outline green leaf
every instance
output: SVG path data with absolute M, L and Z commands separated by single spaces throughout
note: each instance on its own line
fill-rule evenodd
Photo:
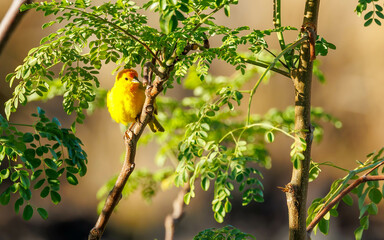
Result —
M 188 194 L 187 192 L 184 196 L 184 203 L 187 205 L 189 205 L 191 199 L 191 195 L 189 191 Z
M 54 204 L 58 204 L 61 200 L 61 197 L 59 193 L 55 191 L 52 191 L 50 192 L 51 200 Z
M 219 223 L 222 223 L 224 220 L 223 216 L 216 212 L 215 212 L 214 216 L 215 220 Z
M 368 209 L 367 209 L 369 214 L 372 215 L 377 215 L 378 211 L 378 208 L 376 204 L 372 203 L 368 205 Z
M 58 178 L 59 175 L 58 172 L 57 172 L 54 170 L 50 169 L 46 169 L 45 172 L 48 177 L 51 178 L 55 179 Z
M 24 152 L 24 157 L 29 161 L 34 159 L 35 157 L 35 150 L 33 149 L 26 149 Z
M 354 231 L 355 237 L 356 240 L 361 240 L 362 238 L 363 233 L 364 229 L 361 225 L 360 227 L 359 227 Z
M 163 33 L 168 34 L 176 29 L 177 27 L 178 22 L 177 17 L 175 14 L 175 11 L 170 11 L 163 14 L 160 17 L 160 27 Z
M 43 198 L 47 197 L 50 191 L 50 187 L 48 186 L 47 186 L 41 191 L 40 196 L 42 198 Z
M 43 171 L 43 170 L 40 169 L 36 171 L 32 174 L 31 179 L 32 181 L 36 179 L 40 176 Z
M 18 214 L 21 206 L 24 204 L 24 200 L 23 198 L 19 198 L 19 199 L 15 201 L 14 209 L 16 214 Z
M 227 200 L 224 205 L 225 212 L 229 213 L 230 212 L 232 208 L 232 204 L 230 203 L 228 199 Z
M 27 221 L 30 220 L 33 215 L 33 210 L 32 206 L 28 204 L 28 205 L 25 206 L 23 213 L 23 219 Z
M 31 189 L 25 189 L 22 187 L 19 188 L 19 193 L 22 198 L 28 201 L 31 199 L 32 194 L 30 190 Z
M 368 196 L 371 201 L 376 204 L 379 204 L 381 200 L 383 195 L 382 194 L 377 188 L 372 188 L 369 192 Z
M 274 141 L 274 136 L 273 132 L 269 131 L 268 131 L 265 136 L 266 141 L 269 143 L 275 142 Z
M 23 142 L 28 143 L 33 142 L 34 138 L 32 134 L 28 132 L 24 134 L 23 137 Z
M 159 0 L 159 4 L 161 4 L 159 6 L 161 10 L 165 10 L 167 7 L 167 1 L 165 0 Z
M 44 162 L 48 167 L 52 169 L 57 170 L 57 166 L 58 167 L 56 163 L 52 159 L 48 158 L 46 158 L 45 157 Z
M 365 27 L 369 26 L 372 22 L 373 21 L 372 17 L 371 19 L 367 20 L 364 24 Z
M 208 177 L 203 177 L 201 181 L 201 186 L 204 191 L 207 191 L 208 190 L 210 185 L 210 181 Z
M 215 112 L 212 110 L 210 110 L 206 112 L 206 114 L 207 116 L 211 117 L 215 116 Z
M 18 171 L 16 171 L 12 173 L 10 178 L 11 180 L 11 181 L 15 182 L 19 179 L 20 175 Z
M 203 130 L 208 131 L 210 130 L 210 128 L 209 124 L 205 123 L 203 123 L 200 125 Z
M 346 195 L 342 198 L 343 202 L 350 206 L 354 205 L 353 204 L 353 200 L 352 197 L 348 194 Z
M 66 176 L 68 183 L 70 183 L 72 185 L 76 185 L 78 184 L 78 180 L 77 180 L 76 176 L 69 172 L 67 172 Z
M 37 208 L 37 210 L 42 219 L 46 220 L 48 217 L 48 212 L 43 208 Z
M 227 17 L 230 17 L 230 7 L 228 4 L 224 6 L 224 12 Z
M 329 231 L 329 220 L 326 220 L 323 218 L 319 221 L 318 226 L 320 231 L 325 235 L 327 235 Z
M 384 19 L 384 14 L 381 12 L 376 12 L 376 14 L 379 18 Z
M 45 182 L 45 179 L 43 179 L 45 178 L 41 179 L 35 184 L 33 188 L 36 189 L 40 188 Z
M 369 12 L 365 14 L 364 19 L 365 20 L 370 19 L 372 16 L 374 12 L 373 11 L 369 11 Z
M 0 178 L 3 179 L 7 179 L 10 175 L 10 170 L 7 168 L 0 171 Z
M 363 227 L 364 230 L 367 230 L 369 227 L 369 216 L 367 215 L 365 216 L 360 219 L 360 223 L 361 227 Z
M 0 196 L 0 204 L 5 205 L 7 205 L 9 203 L 10 199 L 10 195 L 9 191 L 7 191 L 3 192 Z
M 26 189 L 28 189 L 30 186 L 30 181 L 27 175 L 23 174 L 20 175 L 21 185 Z

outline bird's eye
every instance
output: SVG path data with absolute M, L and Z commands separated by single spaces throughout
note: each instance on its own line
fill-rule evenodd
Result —
M 126 80 L 128 80 L 127 76 L 125 79 Z

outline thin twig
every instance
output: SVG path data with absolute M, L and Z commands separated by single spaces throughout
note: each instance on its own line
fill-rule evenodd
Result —
M 281 0 L 274 0 L 273 21 L 275 29 L 281 27 Z M 285 44 L 284 37 L 282 33 L 283 32 L 277 32 L 277 35 L 279 42 L 281 50 L 284 50 L 285 48 Z
M 256 61 L 241 57 L 241 58 L 243 62 L 247 63 L 264 68 L 268 68 L 269 64 L 264 63 L 259 61 Z M 270 70 L 280 74 L 288 78 L 290 78 L 290 73 L 285 71 L 274 67 L 270 69 Z
M 183 216 L 184 212 L 185 203 L 184 202 L 184 195 L 190 190 L 190 186 L 187 182 L 182 189 L 179 192 L 176 198 L 173 202 L 173 212 L 167 215 L 165 219 L 164 226 L 165 224 L 165 240 L 173 240 L 174 236 L 175 224 L 180 221 Z
M 266 48 L 263 49 L 268 52 L 270 54 L 275 58 L 276 58 L 276 56 L 273 52 Z M 286 68 L 289 69 L 287 65 L 280 59 L 279 58 L 279 62 Z
M 343 197 L 349 193 L 354 189 L 360 185 L 362 183 L 370 181 L 375 181 L 384 180 L 384 175 L 368 176 L 364 175 L 356 180 L 350 185 L 341 192 L 320 212 L 316 215 L 316 216 L 307 227 L 307 233 L 310 234 L 315 226 L 319 223 L 319 222 L 336 204 L 341 201 Z
M 298 46 L 308 39 L 308 36 L 306 35 L 302 35 L 304 36 L 289 45 L 283 51 L 279 53 L 269 65 L 260 77 L 258 81 L 257 81 L 255 85 L 252 89 L 250 93 L 249 101 L 248 105 L 248 109 L 247 124 L 248 126 L 250 123 L 250 110 L 253 97 L 259 85 L 265 77 L 270 70 L 275 66 L 277 62 L 284 54 Z
M 25 12 L 20 12 L 20 6 L 23 4 L 29 4 L 33 2 L 33 0 L 13 0 L 12 4 L 11 5 L 6 14 L 2 20 L 0 24 L 0 54 L 1 54 L 3 50 L 11 35 L 16 28 L 21 19 L 25 14 Z
M 135 166 L 135 158 L 137 143 L 152 115 L 154 111 L 154 104 L 156 96 L 162 91 L 162 86 L 169 77 L 169 72 L 172 71 L 173 66 L 165 68 L 163 73 L 164 78 L 155 77 L 156 78 L 152 86 L 147 87 L 146 92 L 145 90 L 146 97 L 142 112 L 138 121 L 125 134 L 126 155 L 122 169 L 111 192 L 109 193 L 102 211 L 94 227 L 89 233 L 88 240 L 99 240 L 102 236 L 110 216 L 121 198 L 122 191 L 130 175 L 133 171 Z
M 326 214 L 346 195 L 361 184 L 362 183 L 370 181 L 375 181 L 384 180 L 384 175 L 381 175 L 369 176 L 370 173 L 381 166 L 384 165 L 384 161 L 381 162 L 369 170 L 362 176 L 354 181 L 352 184 L 347 187 L 336 196 L 333 200 L 329 202 L 327 206 L 322 209 L 315 217 L 307 227 L 307 234 L 310 234 L 313 229 Z

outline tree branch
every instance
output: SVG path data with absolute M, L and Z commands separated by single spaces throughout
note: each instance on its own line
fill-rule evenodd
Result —
M 180 221 L 183 216 L 184 212 L 185 203 L 184 202 L 184 195 L 190 190 L 190 186 L 187 182 L 182 189 L 179 192 L 176 198 L 173 202 L 173 212 L 167 215 L 165 219 L 164 226 L 165 224 L 165 240 L 173 240 L 174 238 L 174 234 L 175 224 Z
M 354 189 L 360 185 L 362 183 L 370 181 L 375 181 L 384 180 L 384 175 L 368 176 L 364 175 L 356 180 L 350 185 L 337 195 L 323 210 L 319 212 L 309 225 L 308 224 L 307 231 L 308 235 L 310 235 L 313 229 L 319 222 L 336 204 L 341 201 L 343 197 L 349 193 Z
M 147 86 L 145 93 L 146 97 L 139 120 L 134 123 L 131 128 L 126 131 L 125 135 L 126 155 L 122 169 L 111 192 L 109 193 L 102 211 L 94 227 L 89 233 L 88 240 L 100 240 L 110 216 L 121 198 L 122 191 L 130 175 L 133 171 L 135 166 L 135 158 L 137 143 L 145 128 L 152 117 L 155 107 L 154 109 L 155 97 L 162 92 L 163 84 L 169 79 L 169 75 L 175 64 L 159 69 L 161 77 L 157 75 L 152 84 Z
M 6 14 L 2 20 L 0 24 L 0 54 L 1 54 L 3 50 L 11 35 L 22 18 L 25 14 L 25 12 L 20 12 L 20 6 L 23 4 L 29 4 L 33 2 L 33 0 L 13 0 L 12 4 L 11 5 Z
M 313 128 L 311 124 L 311 118 L 310 114 L 311 106 L 311 94 L 312 72 L 313 63 L 310 59 L 310 50 L 309 41 L 305 41 L 300 48 L 299 64 L 297 69 L 292 70 L 292 78 L 295 88 L 295 134 L 296 132 L 295 148 L 301 149 L 303 144 L 302 141 L 304 139 L 306 147 L 301 153 L 304 157 L 298 165 L 293 167 L 291 181 L 286 187 L 286 193 L 289 221 L 289 240 L 303 240 L 307 239 L 306 228 L 306 206 L 311 155 L 311 147 L 313 136 Z M 318 13 L 320 0 L 307 0 L 305 7 L 303 26 L 317 26 Z
M 384 165 L 384 161 L 367 171 L 364 175 L 357 179 L 350 185 L 347 187 L 336 196 L 332 201 L 328 203 L 328 205 L 321 210 L 315 217 L 307 227 L 307 232 L 308 236 L 310 235 L 313 229 L 319 222 L 336 204 L 342 200 L 342 198 L 356 188 L 362 183 L 370 181 L 377 181 L 384 180 L 384 175 L 367 176 L 370 174 L 370 173 L 379 167 L 383 165 Z
M 247 63 L 264 68 L 268 68 L 269 65 L 265 63 L 248 59 L 246 58 L 242 58 L 241 56 L 242 61 L 246 63 Z M 290 78 L 290 73 L 285 71 L 274 67 L 270 69 L 270 70 L 280 74 L 286 77 Z

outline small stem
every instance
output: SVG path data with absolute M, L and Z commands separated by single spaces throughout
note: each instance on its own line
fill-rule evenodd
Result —
M 254 95 L 259 85 L 265 77 L 269 71 L 273 68 L 277 62 L 284 54 L 293 49 L 297 46 L 308 39 L 308 37 L 309 36 L 305 35 L 304 36 L 292 43 L 276 56 L 275 58 L 269 65 L 263 73 L 252 89 L 250 95 L 248 106 L 248 112 L 247 121 L 247 125 L 251 124 L 250 123 L 250 112 L 253 95 Z
M 280 28 L 281 26 L 281 0 L 274 0 L 273 21 L 275 28 Z M 281 50 L 285 49 L 285 42 L 284 37 L 282 32 L 277 32 L 277 35 L 279 42 Z
M 169 214 L 166 216 L 164 224 L 165 228 L 165 240 L 173 240 L 174 238 L 175 224 L 180 221 L 183 216 L 184 212 L 185 203 L 184 202 L 184 195 L 188 192 L 190 191 L 190 187 L 189 183 L 186 183 L 182 189 L 179 192 L 176 198 L 173 202 L 173 212 Z
M 276 58 L 276 56 L 273 52 L 266 48 L 263 49 L 266 51 L 274 57 Z M 281 60 L 280 58 L 279 61 L 285 68 L 289 69 L 287 65 L 282 61 Z
M 337 195 L 322 211 L 318 213 L 308 226 L 307 229 L 307 234 L 310 235 L 313 229 L 319 222 L 336 204 L 341 201 L 343 197 L 349 193 L 354 189 L 360 185 L 362 183 L 370 181 L 375 181 L 384 180 L 384 175 L 369 176 L 363 175 L 363 176 L 354 181 L 354 182 Z
M 246 126 L 232 130 L 232 131 L 226 133 L 219 141 L 220 144 L 226 137 L 227 137 L 235 132 L 241 130 L 245 130 L 254 127 L 261 127 L 265 129 L 270 129 L 278 131 L 289 137 L 293 139 L 295 139 L 295 137 L 287 132 L 279 128 L 273 126 L 267 123 L 257 123 L 253 124 L 247 125 Z
M 240 57 L 241 58 L 243 62 L 247 63 L 264 68 L 268 68 L 269 66 L 269 64 L 258 61 L 251 60 L 246 58 Z M 274 67 L 270 69 L 270 70 L 280 74 L 286 77 L 290 78 L 290 73 L 285 71 Z
M 34 125 L 24 124 L 12 123 L 10 122 L 7 124 L 17 126 L 34 127 Z

